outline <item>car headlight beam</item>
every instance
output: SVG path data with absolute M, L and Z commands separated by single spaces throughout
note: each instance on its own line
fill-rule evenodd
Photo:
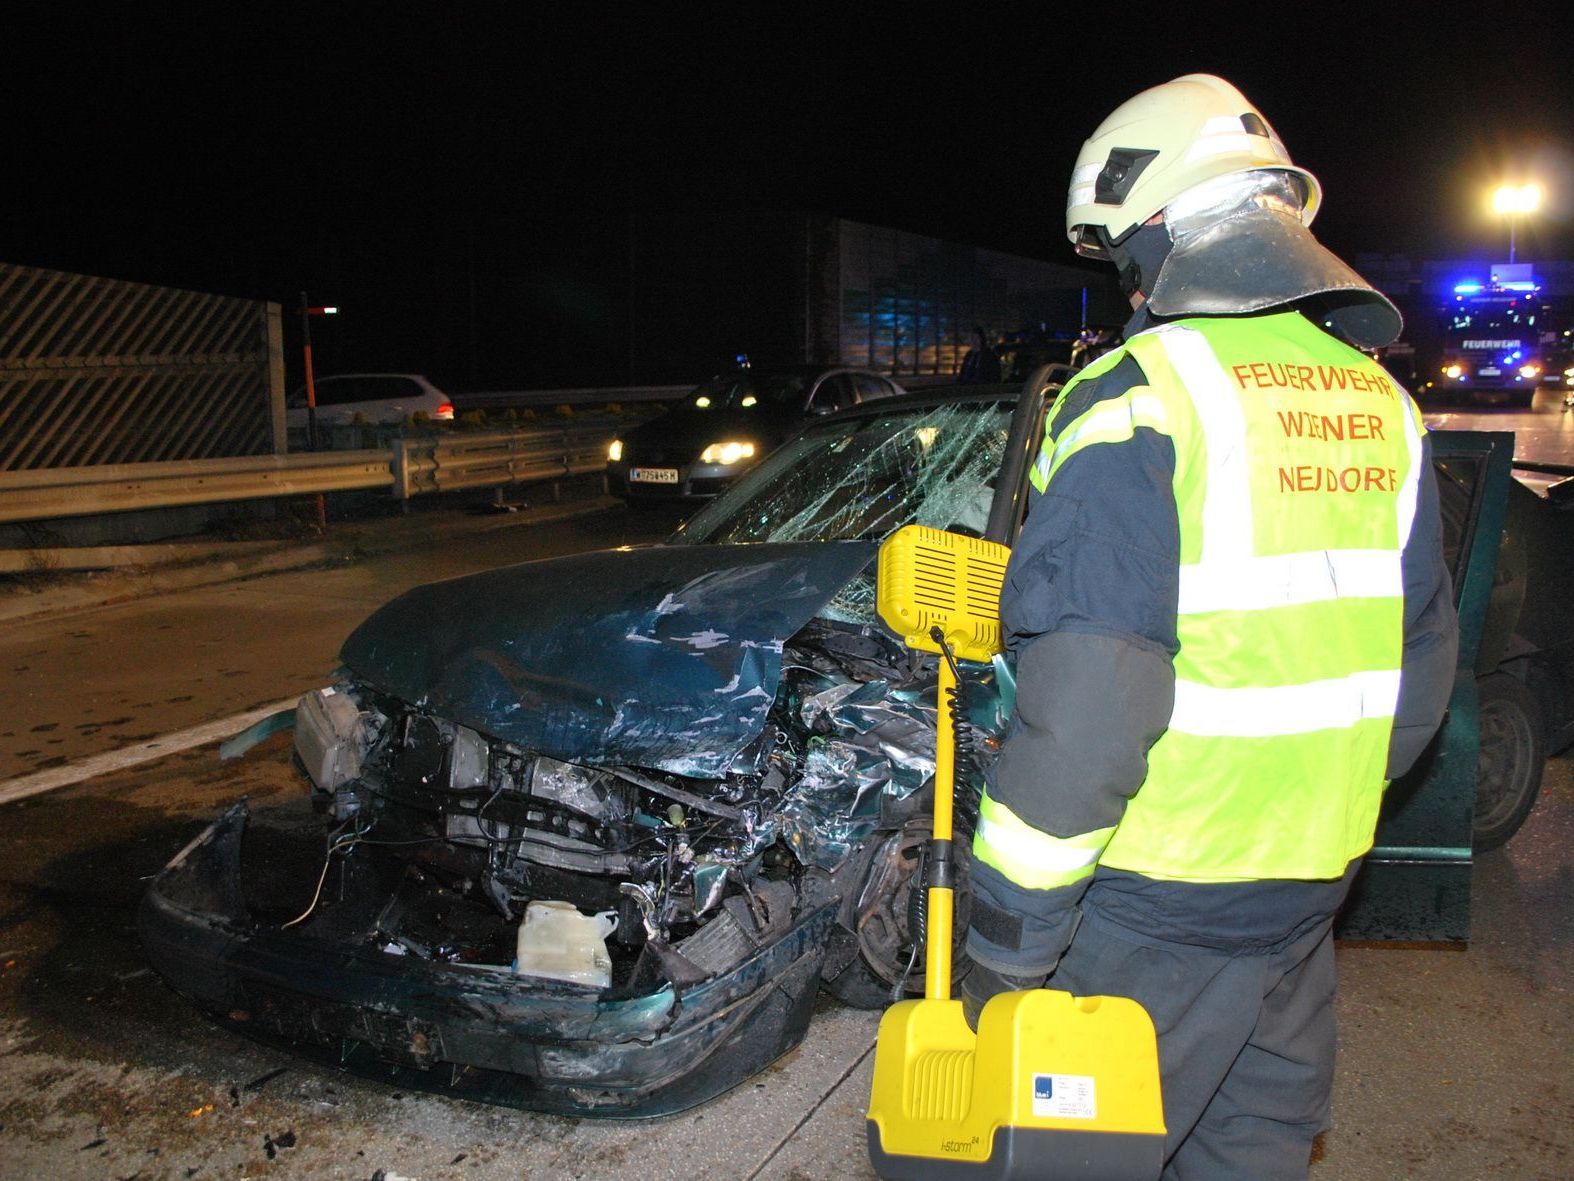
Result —
M 732 465 L 755 454 L 756 449 L 753 442 L 738 440 L 729 440 L 708 445 L 700 454 L 700 462 L 704 464 Z
M 622 460 L 624 447 L 623 441 L 618 438 L 614 438 L 610 443 L 607 450 L 607 458 L 609 462 L 618 462 Z

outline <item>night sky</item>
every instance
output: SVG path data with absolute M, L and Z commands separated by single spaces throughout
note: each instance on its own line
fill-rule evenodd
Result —
M 1534 175 L 1548 191 L 1551 207 L 1518 229 L 1519 258 L 1574 258 L 1574 24 L 1565 5 L 1366 5 L 1389 15 L 1338 20 L 1342 5 L 1169 5 L 1143 17 L 1137 6 L 958 7 L 945 20 L 920 7 L 797 5 L 787 18 L 757 17 L 752 7 L 426 4 L 198 5 L 10 5 L 0 31 L 0 91 L 7 113 L 7 174 L 0 183 L 0 260 L 298 304 L 298 292 L 345 309 L 317 341 L 326 367 L 417 369 L 462 386 L 588 385 L 622 379 L 616 346 L 631 224 L 651 236 L 675 213 L 794 209 L 832 214 L 1059 262 L 1073 262 L 1062 225 L 1066 181 L 1081 139 L 1131 93 L 1190 71 L 1221 73 L 1264 110 L 1297 161 L 1322 178 L 1327 202 L 1313 229 L 1338 252 L 1506 258 L 1505 225 L 1487 211 L 1485 191 L 1498 179 Z M 529 343 L 468 374 L 457 372 L 451 340 L 478 299 Z

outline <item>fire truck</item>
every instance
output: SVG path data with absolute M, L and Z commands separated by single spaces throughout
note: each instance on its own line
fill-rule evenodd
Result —
M 1443 308 L 1439 373 L 1432 381 L 1434 392 L 1472 401 L 1505 402 L 1529 407 L 1548 370 L 1548 349 L 1558 337 L 1533 275 L 1531 264 L 1500 264 L 1492 268 L 1488 280 L 1466 279 L 1455 284 L 1452 302 Z

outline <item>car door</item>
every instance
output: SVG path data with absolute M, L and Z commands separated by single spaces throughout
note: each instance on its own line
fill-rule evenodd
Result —
M 814 389 L 807 403 L 807 413 L 811 415 L 822 415 L 853 406 L 857 401 L 851 376 L 847 373 L 834 373 L 824 378 Z
M 365 391 L 362 378 L 355 376 L 331 376 L 316 380 L 313 391 L 316 405 L 316 417 L 319 428 L 347 423 L 362 409 L 359 404 L 365 402 L 371 395 Z
M 894 396 L 898 393 L 897 389 L 889 382 L 875 374 L 861 373 L 851 375 L 859 404 Z
M 1480 727 L 1476 663 L 1491 612 L 1512 469 L 1513 433 L 1434 431 L 1430 435 L 1443 493 L 1445 551 L 1450 562 L 1459 617 L 1460 645 L 1454 685 L 1445 721 L 1429 749 L 1411 772 L 1388 787 L 1374 843 L 1335 930 L 1340 939 L 1464 944 L 1469 938 L 1473 815 L 1477 783 Z
M 423 392 L 419 383 L 407 377 L 396 375 L 368 375 L 356 379 L 354 386 L 342 400 L 345 404 L 341 413 L 341 420 L 348 422 L 360 417 L 372 423 L 400 423 L 417 408 L 417 401 Z

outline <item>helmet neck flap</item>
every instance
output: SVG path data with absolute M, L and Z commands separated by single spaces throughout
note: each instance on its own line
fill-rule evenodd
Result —
M 1150 229 L 1163 228 L 1174 246 L 1161 256 L 1155 273 L 1148 273 L 1145 256 L 1153 253 L 1144 245 L 1131 252 L 1151 286 L 1145 287 L 1148 312 L 1164 320 L 1189 315 L 1241 315 L 1294 307 L 1358 348 L 1375 348 L 1392 342 L 1401 333 L 1402 318 L 1393 304 L 1314 238 L 1303 222 L 1294 178 L 1284 173 L 1260 172 L 1218 179 L 1179 196 L 1166 210 L 1164 227 L 1143 227 L 1128 240 L 1134 242 Z

